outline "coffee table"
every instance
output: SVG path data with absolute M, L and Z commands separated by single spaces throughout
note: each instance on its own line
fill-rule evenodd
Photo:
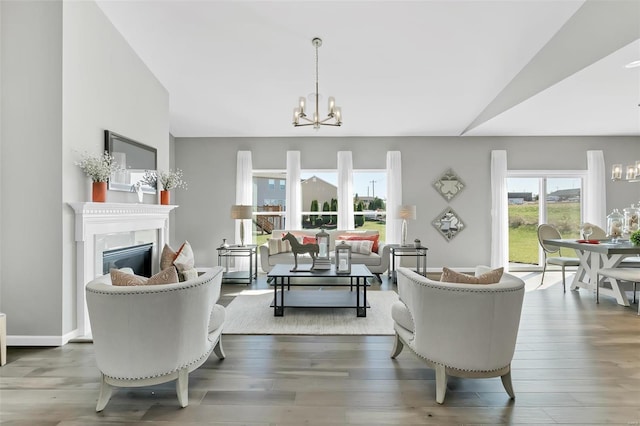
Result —
M 277 264 L 268 274 L 268 279 L 273 279 L 271 284 L 274 288 L 274 299 L 272 305 L 274 309 L 274 316 L 284 316 L 284 307 L 338 308 L 355 308 L 357 317 L 366 317 L 366 310 L 369 306 L 366 296 L 367 280 L 374 276 L 365 265 L 351 265 L 351 274 L 336 273 L 335 265 L 331 265 L 331 269 L 314 271 L 308 270 L 300 270 L 301 267 L 310 267 L 310 265 L 299 265 L 299 271 L 292 272 L 293 264 Z M 349 287 L 351 290 L 331 290 L 325 291 L 291 290 L 292 286 L 302 287 L 307 286 L 328 286 Z M 290 278 L 300 278 L 305 279 L 292 282 Z M 348 278 L 348 280 L 336 280 L 336 278 Z

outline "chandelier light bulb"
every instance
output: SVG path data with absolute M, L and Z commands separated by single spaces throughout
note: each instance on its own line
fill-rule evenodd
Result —
M 309 95 L 309 102 L 315 105 L 315 111 L 310 119 L 305 111 L 306 101 L 304 97 L 299 97 L 299 107 L 294 109 L 293 124 L 295 127 L 308 126 L 313 126 L 316 130 L 323 126 L 341 126 L 342 122 L 342 118 L 341 109 L 336 106 L 334 97 L 328 97 L 328 114 L 326 118 L 321 119 L 318 110 L 320 97 L 319 93 L 318 72 L 318 49 L 322 44 L 322 40 L 317 37 L 311 40 L 315 50 L 315 59 L 316 69 L 315 92 Z

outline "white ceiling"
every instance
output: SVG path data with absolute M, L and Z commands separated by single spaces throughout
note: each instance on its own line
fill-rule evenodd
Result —
M 564 0 L 374 1 L 123 1 L 97 1 L 102 10 L 169 92 L 172 134 L 177 137 L 316 136 L 598 135 L 640 135 L 640 68 L 628 69 L 623 65 L 640 58 L 640 1 Z M 310 40 L 317 35 L 324 40 L 319 50 L 320 94 L 334 96 L 343 113 L 343 127 L 293 128 L 292 114 L 298 98 L 313 93 L 315 80 L 314 49 Z M 324 102 L 320 109 L 321 117 L 327 112 Z

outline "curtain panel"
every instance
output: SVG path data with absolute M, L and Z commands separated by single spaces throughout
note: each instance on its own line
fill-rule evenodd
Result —
M 508 197 L 506 180 L 507 176 L 507 155 L 505 150 L 493 150 L 491 153 L 491 178 L 492 198 L 491 213 L 492 223 L 491 246 L 491 266 L 495 268 L 498 267 L 503 267 L 508 270 Z
M 395 243 L 397 244 L 401 242 L 401 221 L 398 217 L 397 211 L 402 202 L 402 172 L 401 151 L 389 151 L 387 154 L 387 192 L 386 215 L 386 243 Z
M 285 224 L 285 229 L 292 230 L 298 230 L 302 229 L 302 217 L 301 178 L 300 151 L 287 151 L 286 164 L 286 201 Z
M 350 230 L 355 228 L 354 217 L 353 194 L 353 172 L 352 151 L 339 151 L 337 154 L 338 178 L 338 229 L 348 229 Z
M 585 184 L 584 205 L 585 210 L 584 221 L 598 226 L 606 230 L 606 189 L 605 166 L 603 151 L 599 150 L 587 151 L 587 176 Z

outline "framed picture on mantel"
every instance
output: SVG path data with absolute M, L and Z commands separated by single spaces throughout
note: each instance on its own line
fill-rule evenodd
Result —
M 140 182 L 146 170 L 157 171 L 157 149 L 143 144 L 111 131 L 105 129 L 105 149 L 114 157 L 114 161 L 124 169 L 123 171 L 114 173 L 109 180 L 108 190 L 126 191 L 131 192 L 135 187 L 136 183 Z M 142 192 L 156 194 L 156 189 L 148 185 L 142 185 Z

